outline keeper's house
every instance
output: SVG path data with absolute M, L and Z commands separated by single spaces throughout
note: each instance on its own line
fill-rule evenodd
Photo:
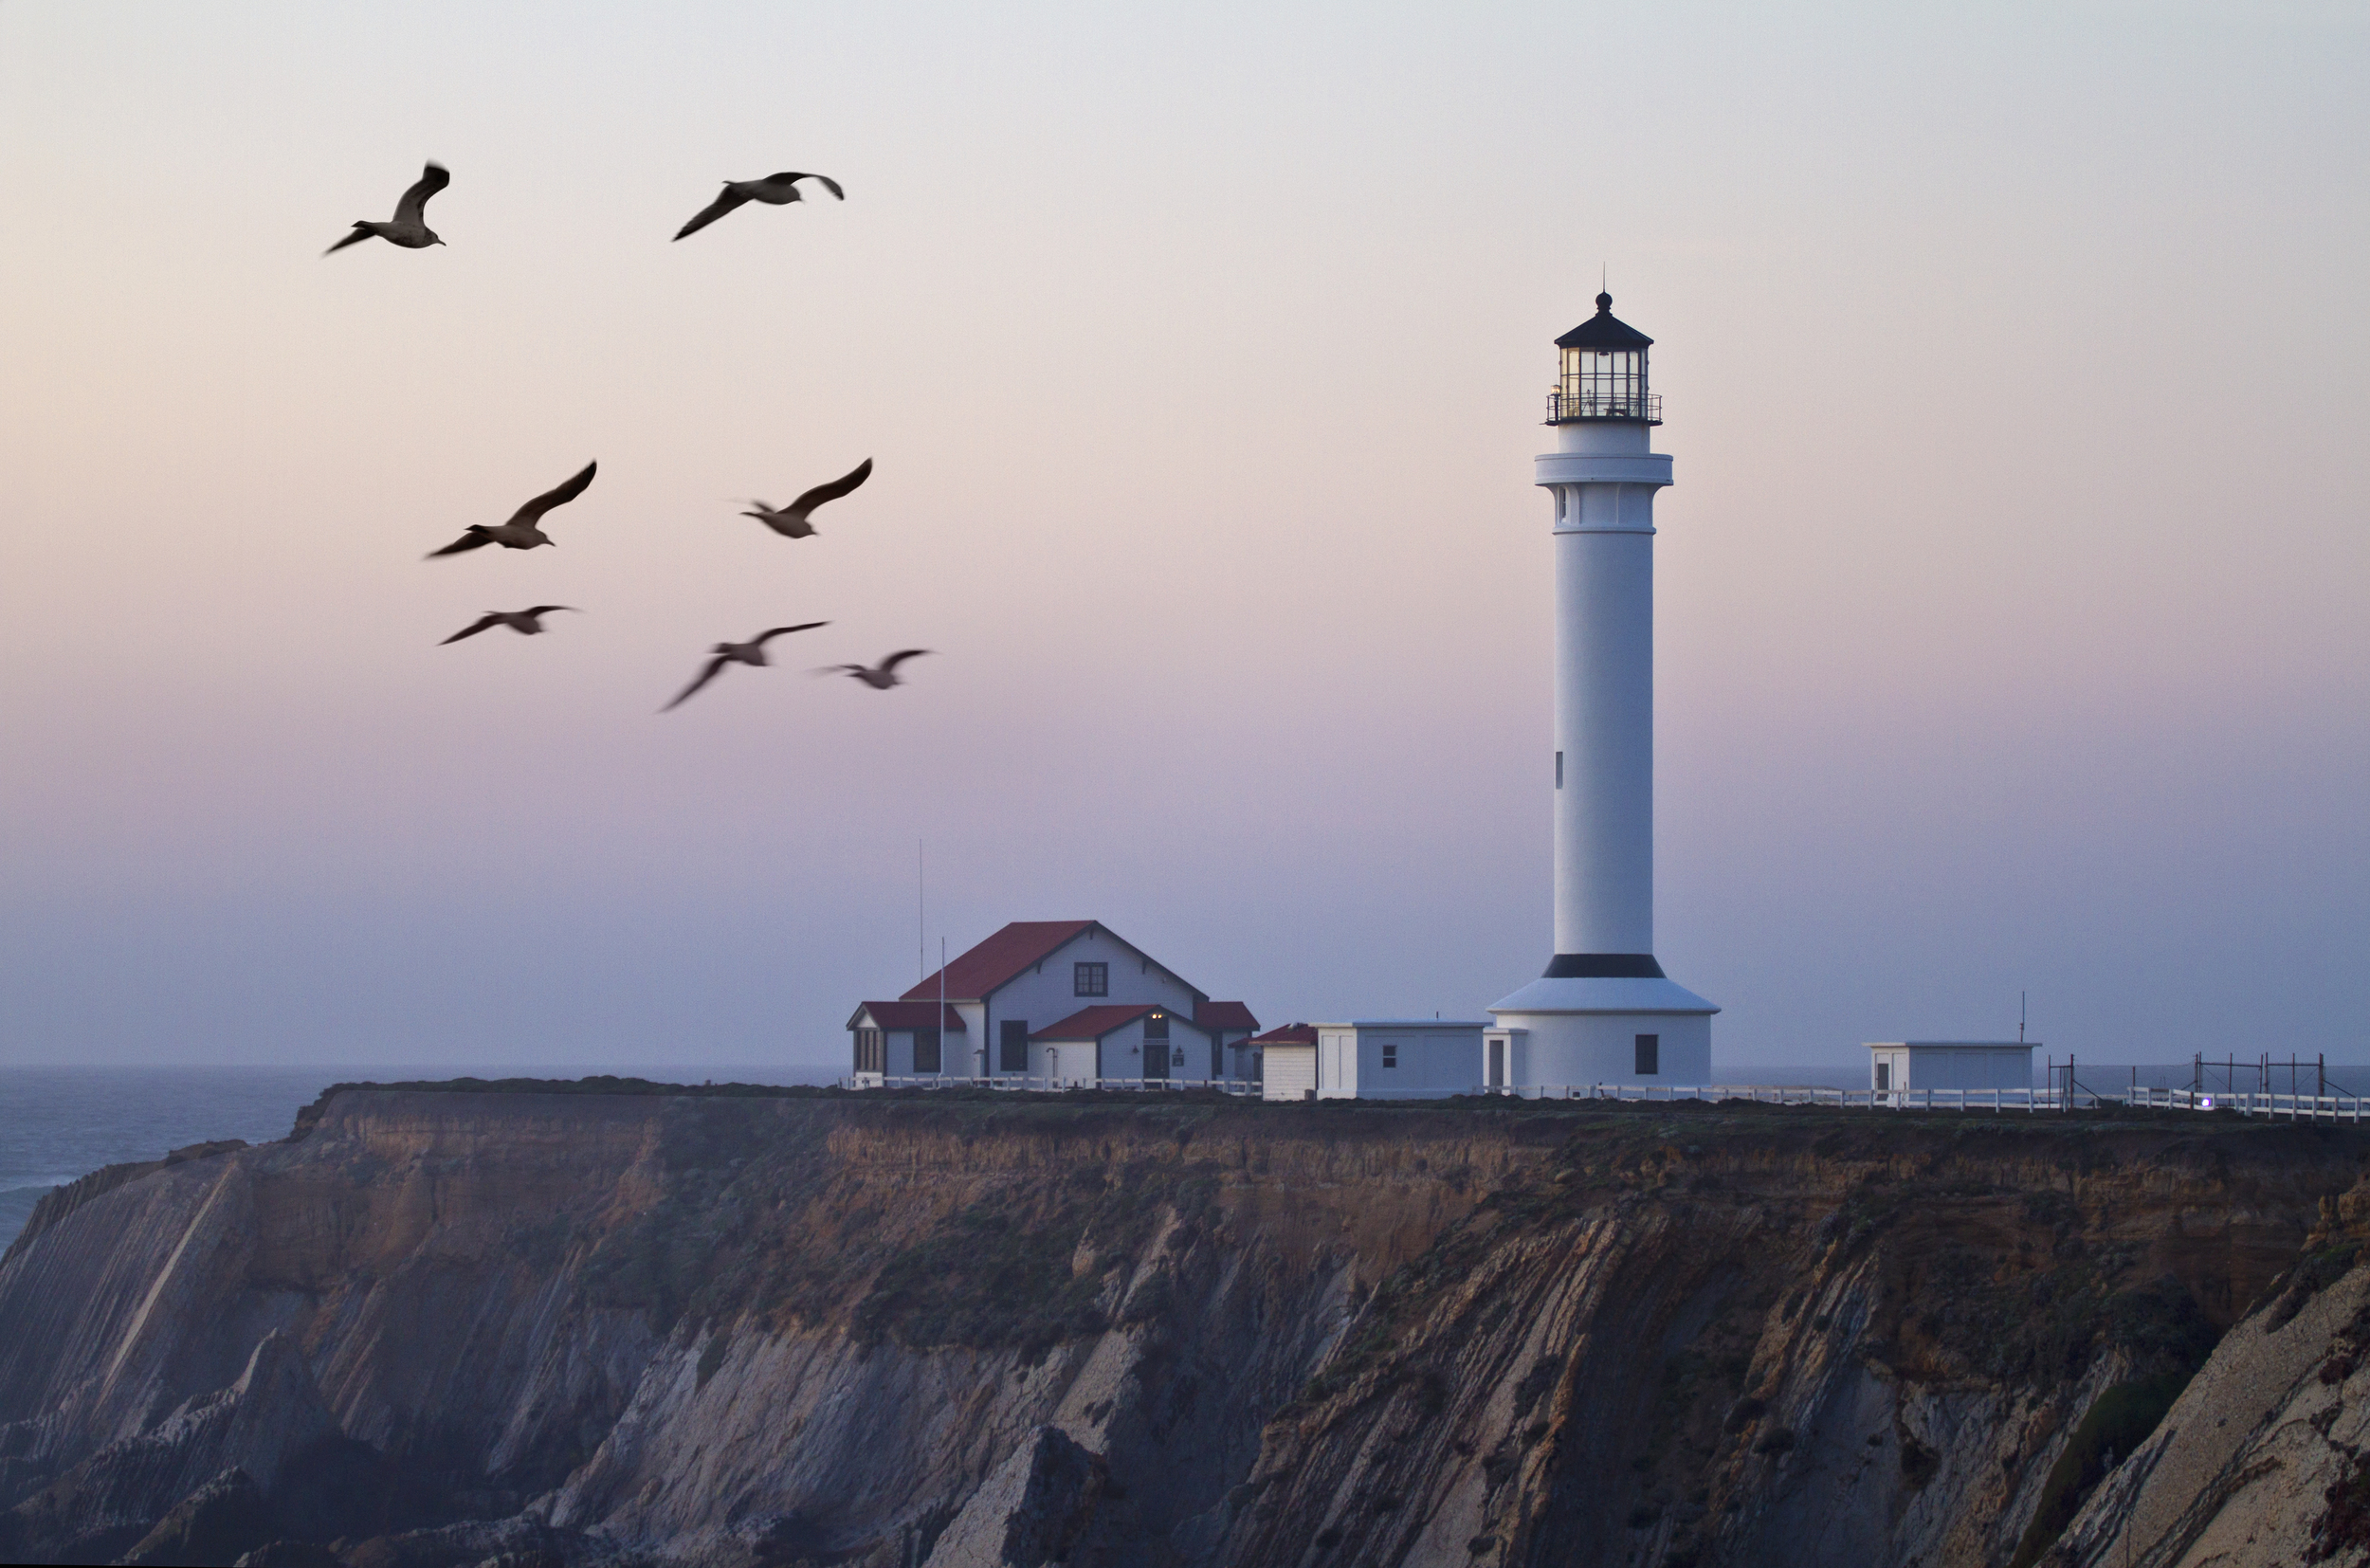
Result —
M 1012 1079 L 1066 1087 L 1108 1081 L 1229 1079 L 1258 1022 L 1241 1002 L 1214 1002 L 1149 956 L 1093 921 L 1011 922 L 893 1001 L 867 1001 L 848 1020 L 857 1087 L 916 1080 Z

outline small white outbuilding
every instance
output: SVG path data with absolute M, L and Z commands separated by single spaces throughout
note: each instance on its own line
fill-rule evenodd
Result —
M 1382 1019 L 1316 1024 L 1316 1098 L 1435 1099 L 1472 1091 L 1481 1082 L 1483 1031 L 1490 1026 L 1486 1021 Z
M 2040 1042 L 1911 1041 L 1866 1043 L 1871 1054 L 1870 1088 L 1881 1093 L 1905 1090 L 2030 1089 L 2033 1084 L 2029 1058 Z

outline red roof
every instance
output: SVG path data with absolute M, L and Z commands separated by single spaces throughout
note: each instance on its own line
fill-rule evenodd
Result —
M 877 1026 L 884 1030 L 901 1030 L 931 1028 L 936 1002 L 901 1001 L 869 1001 L 863 1003 L 847 1027 L 852 1029 L 858 1027 L 858 1020 L 868 1011 Z M 952 1032 L 965 1032 L 966 1027 L 960 1015 L 952 1006 L 947 1006 L 938 1027 Z
M 1258 1021 L 1244 1003 L 1237 1001 L 1208 1001 L 1197 1004 L 1194 1012 L 1194 1021 L 1205 1029 L 1217 1030 L 1242 1030 L 1255 1031 L 1260 1028 Z
M 1173 1017 L 1178 1016 L 1173 1009 L 1165 1009 L 1154 1004 L 1106 1004 L 1087 1008 L 1059 1022 L 1031 1033 L 1030 1039 L 1056 1041 L 1097 1040 L 1144 1015 L 1158 1012 L 1166 1012 Z
M 1315 1045 L 1317 1041 L 1317 1030 L 1306 1023 L 1296 1023 L 1257 1035 L 1246 1044 L 1255 1046 L 1279 1045 Z
M 1097 923 L 1091 921 L 1012 921 L 945 965 L 943 995 L 949 999 L 978 1000 L 986 997 Z M 939 977 L 934 975 L 902 994 L 909 1000 L 933 1000 L 941 994 Z

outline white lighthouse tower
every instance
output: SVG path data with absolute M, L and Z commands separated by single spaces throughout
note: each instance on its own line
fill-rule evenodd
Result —
M 1552 494 L 1556 590 L 1556 673 L 1554 698 L 1554 954 L 1543 975 L 1490 1007 L 1497 1025 L 1486 1032 L 1485 1073 L 1492 1085 L 1703 1085 L 1710 1081 L 1710 1003 L 1668 979 L 1653 954 L 1653 502 L 1656 490 L 1671 483 L 1671 458 L 1650 451 L 1650 429 L 1660 424 L 1660 397 L 1649 389 L 1649 337 L 1613 317 L 1610 294 L 1598 294 L 1596 315 L 1557 340 L 1560 371 L 1546 410 L 1559 448 L 1535 459 L 1536 483 Z

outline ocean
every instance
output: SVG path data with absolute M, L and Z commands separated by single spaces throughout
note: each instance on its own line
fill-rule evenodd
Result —
M 334 1082 L 445 1080 L 461 1074 L 451 1067 L 0 1067 L 0 1248 L 14 1239 L 41 1196 L 52 1188 L 107 1164 L 159 1158 L 173 1148 L 229 1138 L 259 1143 L 286 1137 L 300 1109 Z M 592 1072 L 631 1073 L 669 1082 L 830 1083 L 843 1070 L 835 1066 L 790 1064 L 775 1067 L 475 1067 L 471 1076 L 572 1078 Z

